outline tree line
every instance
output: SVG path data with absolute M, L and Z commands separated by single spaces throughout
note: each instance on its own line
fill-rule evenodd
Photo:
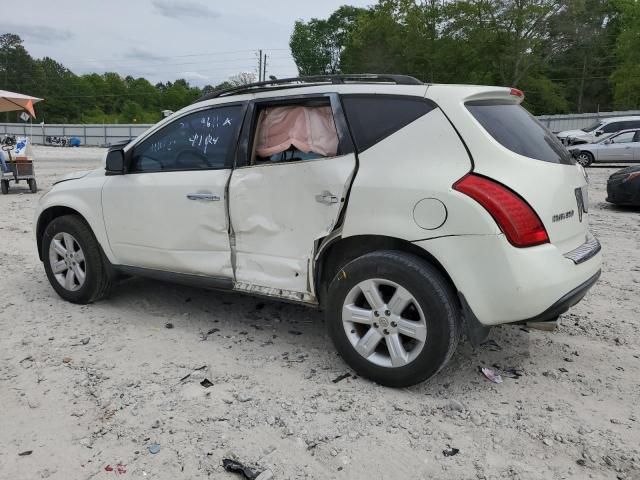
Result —
M 49 57 L 34 59 L 24 47 L 22 39 L 16 34 L 7 33 L 0 36 L 0 89 L 26 94 L 46 100 L 35 105 L 38 119 L 47 123 L 155 123 L 161 119 L 163 110 L 179 110 L 210 91 L 252 81 L 252 74 L 239 74 L 220 84 L 201 88 L 191 85 L 184 79 L 153 84 L 144 78 L 124 77 L 114 72 L 77 75 L 60 63 Z M 19 112 L 9 112 L 0 116 L 3 121 L 18 121 Z
M 327 73 L 399 73 L 411 75 L 427 82 L 500 85 L 520 88 L 526 92 L 526 107 L 536 114 L 636 109 L 640 107 L 640 2 L 633 0 L 477 0 L 460 1 L 439 0 L 381 0 L 370 8 L 341 7 L 327 18 L 296 22 L 290 40 L 290 47 L 300 73 L 304 75 Z
M 525 106 L 537 114 L 640 109 L 640 0 L 380 0 L 370 8 L 340 7 L 327 18 L 295 22 L 290 40 L 291 53 L 300 75 L 343 73 L 395 73 L 412 75 L 426 82 L 500 85 L 520 88 L 526 92 Z M 0 88 L 44 98 L 37 106 L 38 120 L 50 123 L 151 123 L 160 120 L 162 110 L 178 110 L 212 90 L 250 82 L 256 77 L 244 72 L 218 85 L 201 88 L 191 85 L 184 79 L 153 84 L 144 78 L 124 77 L 115 72 L 77 75 L 53 58 L 32 58 L 18 34 L 0 34 Z M 13 113 L 0 116 L 4 121 L 16 121 L 17 115 Z

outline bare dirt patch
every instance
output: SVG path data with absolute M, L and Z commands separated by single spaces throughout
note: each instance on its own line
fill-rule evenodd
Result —
M 0 479 L 158 478 L 241 478 L 222 469 L 223 458 L 236 458 L 260 470 L 271 469 L 275 479 L 441 479 L 640 478 L 640 212 L 612 207 L 604 202 L 606 179 L 614 169 L 591 169 L 590 222 L 604 249 L 603 277 L 582 302 L 561 318 L 561 328 L 552 334 L 511 327 L 494 328 L 491 344 L 474 351 L 468 343 L 462 344 L 450 365 L 434 379 L 413 388 L 394 391 L 350 375 L 334 384 L 333 380 L 351 371 L 333 351 L 320 313 L 305 308 L 238 295 L 211 292 L 138 279 L 120 282 L 108 299 L 85 307 L 63 302 L 50 287 L 37 254 L 31 223 L 37 199 L 22 184 L 0 201 Z M 104 149 L 36 148 L 38 183 L 43 190 L 64 173 L 96 167 L 104 161 Z M 522 369 L 522 376 L 493 385 L 479 373 L 478 366 Z

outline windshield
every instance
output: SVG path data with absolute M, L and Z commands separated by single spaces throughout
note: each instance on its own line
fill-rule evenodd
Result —
M 530 158 L 553 163 L 570 164 L 575 163 L 568 151 L 552 133 L 519 105 L 515 104 L 492 101 L 481 101 L 466 103 L 467 109 L 492 137 L 505 147 L 516 153 Z
M 597 122 L 588 127 L 582 128 L 581 130 L 585 132 L 590 132 L 595 130 L 602 126 L 602 122 Z

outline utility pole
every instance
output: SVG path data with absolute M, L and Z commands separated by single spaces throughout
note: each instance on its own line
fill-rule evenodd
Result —
M 266 77 L 267 59 L 267 55 L 265 52 L 264 56 L 263 65 L 263 72 L 262 77 L 263 81 L 266 81 Z
M 259 56 L 258 75 L 258 81 L 262 81 L 262 58 L 263 60 L 262 54 L 262 50 L 259 50 Z

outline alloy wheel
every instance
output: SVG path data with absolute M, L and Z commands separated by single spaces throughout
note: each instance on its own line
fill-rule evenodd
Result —
M 50 244 L 49 251 L 49 259 L 52 272 L 59 284 L 68 291 L 77 291 L 82 287 L 86 279 L 86 265 L 84 253 L 76 239 L 70 233 L 59 232 L 53 238 Z
M 356 284 L 345 298 L 342 311 L 342 319 L 345 332 L 351 344 L 360 355 L 376 365 L 386 367 L 402 367 L 412 362 L 420 353 L 424 347 L 427 336 L 427 330 L 425 316 L 417 300 L 409 291 L 397 283 L 383 279 L 369 279 Z

